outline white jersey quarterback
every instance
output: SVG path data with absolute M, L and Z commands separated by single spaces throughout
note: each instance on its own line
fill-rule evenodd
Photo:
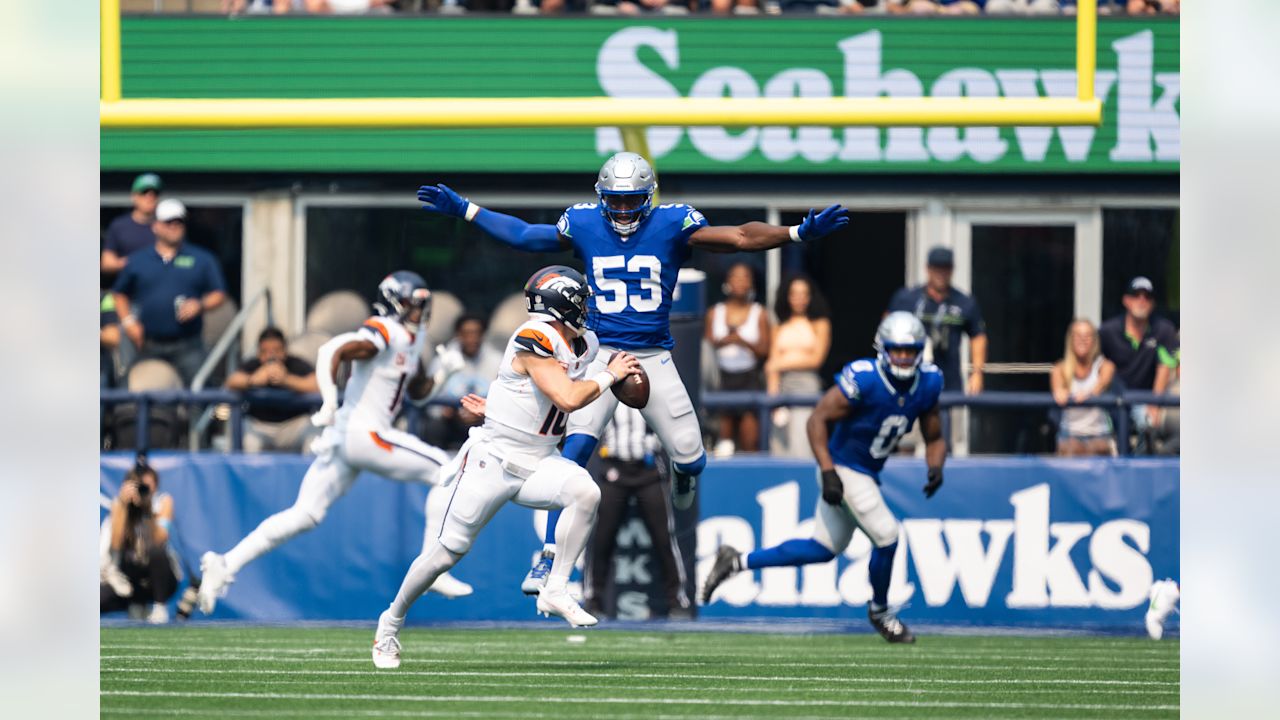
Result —
M 585 377 L 600 348 L 594 333 L 586 329 L 586 305 L 591 293 L 585 278 L 576 269 L 552 265 L 535 273 L 525 286 L 526 306 L 530 316 L 509 338 L 497 377 L 488 389 L 484 426 L 473 429 L 461 452 L 461 465 L 451 483 L 453 492 L 439 536 L 413 562 L 394 600 L 379 618 L 372 654 L 376 668 L 392 668 L 400 666 L 399 631 L 411 606 L 427 587 L 468 553 L 477 534 L 507 501 L 535 509 L 564 509 L 556 534 L 563 551 L 554 564 L 535 606 L 540 614 L 561 616 L 574 626 L 593 626 L 598 621 L 583 610 L 568 593 L 567 582 L 594 524 L 601 492 L 585 469 L 561 456 L 557 447 L 566 427 L 566 413 L 588 403 L 629 373 L 614 370 L 639 371 L 636 359 L 620 354 L 615 367 L 590 378 Z
M 310 448 L 317 456 L 305 474 L 295 504 L 267 518 L 224 555 L 207 551 L 201 561 L 203 575 L 199 596 L 201 610 L 212 613 L 218 599 L 242 567 L 299 534 L 320 525 L 332 505 L 349 490 L 362 470 L 395 480 L 436 485 L 451 456 L 392 425 L 416 376 L 421 372 L 421 355 L 426 339 L 425 325 L 430 311 L 430 293 L 420 275 L 402 270 L 386 277 L 379 286 L 379 315 L 368 318 L 357 331 L 336 336 L 320 348 L 317 359 L 317 380 L 325 403 L 312 421 L 326 429 Z M 448 502 L 448 491 L 437 488 L 427 494 L 425 540 L 436 536 Z M 350 360 L 351 372 L 339 409 L 333 367 L 342 360 Z M 453 598 L 471 593 L 470 587 L 447 576 L 434 589 Z M 447 369 L 433 379 L 437 389 L 447 377 Z M 440 364 L 456 369 L 460 361 Z

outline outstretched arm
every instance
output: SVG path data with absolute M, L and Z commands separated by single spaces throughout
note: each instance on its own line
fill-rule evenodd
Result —
M 528 223 L 516 217 L 485 209 L 467 200 L 443 184 L 420 186 L 417 196 L 419 201 L 424 203 L 422 209 L 464 219 L 474 223 L 489 235 L 515 248 L 531 252 L 555 252 L 567 247 L 567 242 L 553 225 Z
M 694 246 L 717 252 L 760 251 L 778 247 L 790 241 L 800 242 L 818 239 L 848 224 L 849 220 L 845 209 L 839 205 L 832 205 L 818 213 L 811 209 L 805 220 L 799 225 L 787 227 L 771 225 L 763 222 L 751 222 L 737 226 L 709 226 L 699 229 L 690 236 L 690 243 Z

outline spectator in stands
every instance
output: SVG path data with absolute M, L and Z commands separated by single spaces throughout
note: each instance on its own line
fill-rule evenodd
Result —
M 725 300 L 713 306 L 706 316 L 705 337 L 716 349 L 716 360 L 720 373 L 720 389 L 727 391 L 758 391 L 764 388 L 759 366 L 768 358 L 771 338 L 771 327 L 766 309 L 755 301 L 754 277 L 750 264 L 738 263 L 729 268 L 724 286 Z M 715 456 L 733 455 L 735 448 L 752 453 L 759 449 L 759 426 L 756 413 L 750 410 L 725 412 L 720 415 L 720 438 L 715 449 Z
M 1116 365 L 1117 384 L 1121 389 L 1150 391 L 1159 394 L 1167 390 L 1172 370 L 1177 366 L 1176 354 L 1178 350 L 1177 330 L 1171 322 L 1163 318 L 1153 316 L 1155 306 L 1153 282 L 1146 277 L 1138 276 L 1129 283 L 1122 301 L 1126 313 L 1107 320 L 1100 328 L 1101 349 L 1104 355 Z M 1143 453 L 1149 450 L 1148 438 L 1153 427 L 1159 420 L 1159 407 L 1152 405 L 1137 405 L 1132 408 L 1133 424 L 1139 438 L 1134 452 Z
M 121 343 L 121 331 L 118 316 L 115 310 L 115 302 L 114 295 L 108 291 L 104 291 L 100 297 L 100 387 L 105 388 L 114 387 L 117 379 L 117 353 Z
M 396 0 L 300 0 L 224 0 L 222 4 L 223 12 L 231 15 L 243 13 L 254 14 L 286 14 L 292 12 L 304 12 L 310 14 L 362 14 L 379 11 L 387 12 L 395 9 Z
M 1179 14 L 1180 10 L 1180 0 L 1128 0 L 1128 13 L 1131 15 L 1147 15 L 1160 13 L 1173 14 Z
M 1063 359 L 1054 365 L 1051 376 L 1051 391 L 1058 406 L 1064 406 L 1071 401 L 1079 401 L 1107 392 L 1115 373 L 1115 365 L 1102 356 L 1098 331 L 1089 320 L 1077 319 L 1071 323 L 1066 336 Z M 1063 410 L 1058 435 L 1057 454 L 1064 456 L 1095 455 L 1109 455 L 1114 453 L 1113 432 L 1108 414 L 1103 407 L 1072 407 Z
M 889 13 L 900 14 L 932 14 L 975 15 L 980 14 L 985 0 L 885 0 Z
M 617 546 L 617 534 L 626 517 L 628 506 L 633 499 L 652 542 L 652 550 L 661 565 L 669 619 L 692 619 L 690 604 L 682 585 L 682 571 L 670 529 L 673 525 L 659 467 L 666 468 L 666 463 L 655 462 L 656 436 L 649 431 L 639 410 L 618 403 L 612 422 L 605 429 L 600 448 L 603 470 L 594 477 L 601 491 L 598 515 L 591 544 L 585 609 L 594 615 L 616 617 L 616 611 L 607 612 L 603 604 Z
M 779 288 L 775 303 L 778 324 L 774 331 L 765 368 L 767 389 L 770 394 L 818 394 L 824 389 L 818 371 L 825 361 L 831 345 L 830 314 L 825 300 L 808 277 L 794 276 L 783 282 Z M 771 451 L 775 454 L 796 457 L 808 457 L 811 451 L 807 441 L 806 423 L 811 412 L 810 407 L 781 407 L 773 412 L 775 430 L 771 437 Z
M 100 584 L 100 613 L 106 613 L 128 609 L 131 617 L 154 623 L 166 623 L 169 619 L 166 603 L 177 591 L 179 572 L 168 550 L 168 540 L 174 513 L 172 497 L 158 491 L 159 477 L 155 470 L 140 457 L 134 468 L 127 473 L 117 496 L 112 502 L 108 521 L 104 525 L 101 541 Z
M 637 15 L 654 13 L 675 14 L 684 14 L 688 12 L 687 6 L 665 0 L 592 0 L 591 11 L 595 13 L 629 15 Z
M 1180 453 L 1180 407 L 1159 407 L 1153 429 L 1154 450 L 1156 454 L 1173 455 Z M 1172 353 L 1176 366 L 1172 371 L 1170 380 L 1164 394 L 1180 397 L 1181 362 L 1181 352 L 1180 348 Z
M 927 259 L 927 283 L 914 288 L 903 288 L 897 291 L 890 301 L 887 312 L 902 311 L 912 312 L 921 320 L 929 334 L 929 344 L 932 360 L 943 372 L 945 390 L 966 390 L 970 395 L 982 392 L 984 385 L 983 376 L 987 352 L 987 338 L 980 308 L 976 301 L 951 285 L 955 257 L 951 250 L 943 247 L 936 247 L 929 251 Z M 959 357 L 962 331 L 970 336 L 970 373 L 967 385 L 962 380 Z
M 100 262 L 103 275 L 113 276 L 123 270 L 127 261 L 127 256 L 138 250 L 154 245 L 155 237 L 152 228 L 162 186 L 160 177 L 153 173 L 146 173 L 136 177 L 131 188 L 132 209 L 129 213 L 118 216 L 109 224 L 104 237 Z
M 455 323 L 455 337 L 446 344 L 446 352 L 460 352 L 464 364 L 462 368 L 449 376 L 440 391 L 440 398 L 460 398 L 473 393 L 482 397 L 486 396 L 489 385 L 497 375 L 502 355 L 484 342 L 487 324 L 483 318 L 473 314 L 463 314 Z M 434 406 L 430 412 L 431 421 L 428 431 L 430 442 L 439 447 L 450 447 L 465 441 L 470 427 L 479 424 L 483 418 L 462 407 L 448 406 Z M 428 376 L 433 376 L 439 369 L 440 360 L 438 356 L 431 361 Z
M 268 327 L 259 334 L 257 355 L 243 362 L 224 384 L 227 389 L 243 392 L 258 389 L 273 389 L 294 395 L 317 393 L 319 389 L 314 367 L 307 361 L 289 354 L 283 333 L 278 328 Z M 310 408 L 298 403 L 291 398 L 266 398 L 256 399 L 251 397 L 244 430 L 243 449 L 247 452 L 270 450 L 295 452 L 308 450 L 311 439 L 318 435 L 318 429 L 310 423 Z
M 719 15 L 735 14 L 744 15 L 754 15 L 760 13 L 759 1 L 755 0 L 704 0 L 698 4 L 698 10 L 707 11 Z
M 225 302 L 225 283 L 217 259 L 206 250 L 185 242 L 186 208 L 177 199 L 166 199 L 158 204 L 153 229 L 156 238 L 153 246 L 139 250 L 128 256 L 128 262 L 113 286 L 116 309 L 126 336 L 138 350 L 138 359 L 159 358 L 172 363 L 189 386 L 206 355 L 202 339 L 202 314 Z
M 985 13 L 990 15 L 1009 14 L 1020 14 L 1024 15 L 1037 14 L 1059 14 L 1060 8 L 1058 0 L 985 0 Z

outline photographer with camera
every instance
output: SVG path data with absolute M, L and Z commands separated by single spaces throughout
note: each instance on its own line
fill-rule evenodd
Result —
M 175 594 L 179 580 L 179 573 L 168 551 L 169 533 L 173 517 L 173 501 L 169 495 L 158 491 L 159 478 L 155 470 L 146 463 L 145 457 L 140 455 L 134 467 L 127 473 L 117 496 L 111 505 L 109 522 L 104 526 L 100 589 L 100 612 L 105 613 L 128 609 L 130 617 L 158 624 L 168 622 L 167 601 Z

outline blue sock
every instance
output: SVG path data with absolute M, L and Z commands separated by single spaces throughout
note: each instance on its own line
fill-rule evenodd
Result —
M 797 566 L 831 561 L 835 556 L 834 552 L 812 539 L 795 539 L 786 541 L 776 546 L 755 551 L 749 554 L 747 560 L 747 568 L 752 569 L 779 566 Z
M 868 565 L 869 577 L 873 592 L 872 603 L 878 610 L 887 607 L 887 596 L 891 578 L 894 556 L 896 552 L 897 541 L 885 547 L 877 547 L 873 549 Z
M 597 438 L 586 434 L 578 433 L 566 438 L 562 452 L 562 456 L 585 468 L 596 447 Z M 549 511 L 544 538 L 544 545 L 555 546 L 555 539 L 556 527 L 561 514 L 560 510 Z

